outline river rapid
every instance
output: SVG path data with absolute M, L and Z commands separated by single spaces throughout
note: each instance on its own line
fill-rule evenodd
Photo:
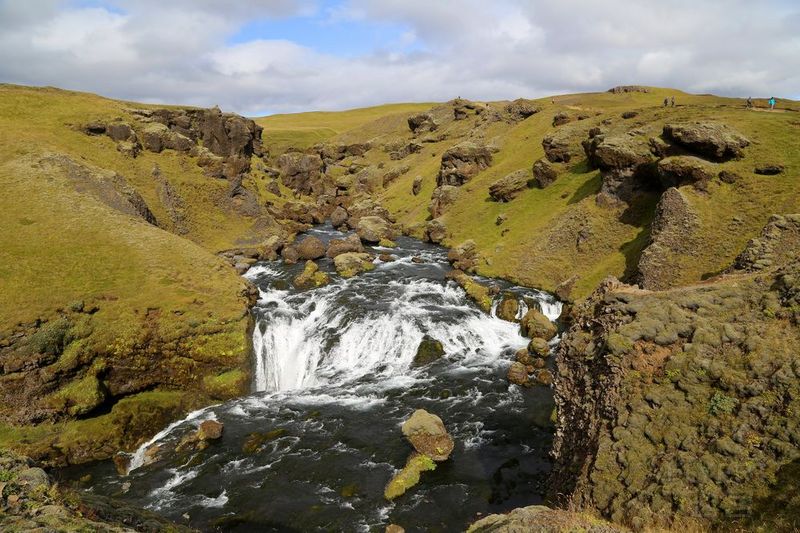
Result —
M 332 284 L 309 291 L 297 291 L 290 282 L 304 267 L 276 262 L 258 263 L 245 274 L 261 291 L 255 313 L 253 394 L 195 412 L 164 429 L 135 453 L 129 475 L 119 477 L 110 461 L 81 468 L 69 474 L 77 478 L 91 472 L 91 491 L 112 496 L 166 515 L 177 522 L 206 531 L 380 531 L 391 522 L 411 531 L 460 531 L 482 515 L 540 502 L 550 465 L 552 391 L 546 387 L 522 389 L 507 382 L 505 375 L 516 351 L 529 342 L 519 334 L 519 326 L 485 314 L 467 298 L 462 289 L 444 277 L 450 269 L 444 248 L 401 237 L 397 249 L 373 248 L 367 251 L 393 254 L 395 262 L 376 261 L 376 270 L 345 280 L 337 275 L 330 260 L 319 260 L 320 267 L 331 274 Z M 423 476 L 419 484 L 391 503 L 383 498 L 383 488 L 412 450 L 400 432 L 401 423 L 418 407 L 439 415 L 457 444 L 451 458 Z M 175 445 L 207 418 L 224 423 L 223 437 L 201 451 L 175 452 Z M 495 281 L 502 289 L 516 293 L 524 307 L 535 304 L 554 321 L 562 306 L 545 293 Z M 446 357 L 425 367 L 414 368 L 412 362 L 420 342 L 426 334 L 442 342 Z M 327 225 L 308 232 L 326 241 L 344 235 Z

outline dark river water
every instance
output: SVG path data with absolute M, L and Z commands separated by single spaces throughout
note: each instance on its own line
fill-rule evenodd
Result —
M 114 496 L 204 531 L 381 531 L 391 522 L 411 531 L 461 531 L 482 515 L 540 502 L 550 465 L 552 391 L 545 387 L 524 389 L 508 384 L 505 375 L 516 350 L 528 344 L 516 325 L 482 313 L 455 283 L 444 278 L 449 269 L 444 248 L 401 237 L 396 249 L 373 248 L 374 253 L 392 253 L 398 260 L 384 263 L 377 259 L 375 270 L 347 280 L 340 278 L 327 258 L 318 263 L 333 277 L 331 285 L 304 292 L 291 288 L 291 281 L 303 268 L 303 264 L 258 263 L 245 275 L 260 288 L 253 342 L 255 354 L 253 394 L 199 411 L 165 429 L 136 453 L 130 475 L 119 477 L 110 461 L 76 469 L 69 476 L 92 474 L 91 491 Z M 424 475 L 418 485 L 391 503 L 383 499 L 383 488 L 398 468 L 402 467 L 412 448 L 401 435 L 401 423 L 418 407 L 439 415 L 457 444 L 450 459 Z M 174 451 L 175 444 L 207 418 L 224 423 L 223 437 L 202 451 Z M 425 333 L 442 342 L 447 356 L 427 367 L 412 368 L 412 360 Z M 555 319 L 561 306 L 548 294 L 496 282 Z M 328 226 L 309 231 L 324 241 L 343 236 Z M 146 461 L 147 450 L 159 450 L 156 461 Z M 415 255 L 426 261 L 420 264 L 410 261 Z

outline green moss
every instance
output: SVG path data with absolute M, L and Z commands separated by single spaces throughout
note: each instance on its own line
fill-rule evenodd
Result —
M 76 416 L 85 415 L 100 405 L 106 399 L 106 394 L 103 386 L 95 372 L 90 371 L 86 376 L 79 380 L 70 383 L 59 390 L 50 396 L 49 402 L 52 407 L 61 410 L 66 410 L 70 416 Z
M 737 406 L 739 402 L 737 399 L 726 395 L 720 391 L 715 391 L 710 400 L 709 403 L 708 411 L 711 415 L 716 416 L 723 414 L 731 414 Z
M 436 464 L 432 459 L 425 455 L 416 453 L 412 453 L 403 469 L 392 478 L 387 485 L 384 492 L 385 498 L 390 501 L 400 496 L 412 487 L 419 483 L 421 473 L 425 471 L 430 471 L 435 470 Z
M 226 399 L 235 397 L 245 393 L 247 390 L 249 382 L 249 375 L 241 369 L 233 369 L 217 375 L 206 376 L 203 380 L 203 388 L 211 397 L 219 399 Z

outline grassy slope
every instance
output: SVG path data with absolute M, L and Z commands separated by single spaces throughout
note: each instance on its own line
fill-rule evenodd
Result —
M 695 282 L 729 265 L 746 241 L 759 232 L 772 212 L 796 212 L 800 207 L 800 193 L 793 185 L 800 170 L 800 116 L 793 112 L 770 113 L 744 110 L 743 100 L 688 94 L 666 89 L 652 89 L 650 93 L 611 94 L 601 93 L 560 96 L 536 101 L 543 111 L 513 126 L 501 121 L 480 127 L 476 118 L 444 123 L 437 133 L 447 133 L 448 139 L 424 145 L 422 152 L 398 161 L 390 161 L 387 153 L 373 148 L 365 157 L 371 165 L 383 164 L 386 170 L 407 165 L 410 169 L 390 185 L 382 195 L 384 204 L 406 225 L 420 229 L 429 215 L 427 208 L 442 154 L 450 146 L 470 137 L 498 147 L 493 165 L 462 187 L 461 196 L 443 218 L 452 234 L 451 246 L 469 238 L 476 241 L 487 262 L 479 267 L 480 273 L 512 279 L 522 283 L 550 289 L 574 274 L 579 275 L 574 296 L 585 296 L 607 275 L 622 276 L 634 268 L 642 247 L 646 245 L 656 196 L 623 217 L 623 210 L 598 207 L 593 196 L 600 188 L 599 172 L 589 170 L 579 156 L 556 183 L 544 190 L 530 189 L 508 204 L 489 201 L 488 186 L 514 170 L 529 169 L 534 161 L 544 155 L 540 140 L 554 129 L 551 124 L 553 115 L 561 111 L 591 114 L 589 119 L 561 127 L 577 130 L 576 139 L 585 138 L 585 131 L 608 117 L 613 123 L 604 129 L 621 132 L 641 126 L 649 136 L 658 135 L 664 122 L 683 120 L 716 120 L 726 122 L 754 141 L 743 160 L 723 164 L 717 168 L 737 171 L 745 178 L 736 186 L 714 183 L 707 194 L 683 188 L 702 217 L 701 238 L 706 245 L 695 256 L 677 259 L 681 283 Z M 397 114 L 370 122 L 337 136 L 334 140 L 348 141 L 369 140 L 383 144 L 413 139 L 402 115 Z M 757 162 L 780 162 L 788 167 L 780 176 L 757 176 L 751 171 Z M 575 245 L 575 232 L 584 225 L 589 228 L 592 236 L 579 252 Z M 424 178 L 422 192 L 414 198 L 410 186 L 417 175 Z M 664 96 L 676 95 L 678 107 L 664 110 L 661 106 Z M 641 114 L 633 120 L 622 120 L 621 112 L 635 109 Z M 500 213 L 507 214 L 509 220 L 499 227 L 494 222 Z M 335 116 L 327 115 L 326 127 L 335 127 Z M 502 102 L 491 106 L 502 110 Z
M 356 109 L 339 112 L 312 112 L 292 114 L 278 114 L 254 119 L 264 130 L 264 141 L 271 154 L 278 155 L 291 148 L 304 149 L 335 137 L 340 134 L 360 127 L 387 115 L 400 114 L 405 115 L 423 111 L 430 108 L 431 104 L 411 104 L 399 103 Z
M 0 339 L 17 324 L 52 318 L 77 299 L 100 308 L 91 318 L 93 333 L 89 340 L 96 351 L 124 349 L 137 344 L 147 310 L 159 309 L 158 331 L 165 339 L 189 339 L 185 357 L 208 357 L 222 362 L 222 366 L 239 367 L 245 364 L 250 341 L 246 334 L 248 321 L 241 296 L 243 282 L 229 266 L 207 250 L 229 246 L 235 235 L 243 233 L 251 221 L 221 212 L 212 205 L 226 184 L 204 177 L 191 161 L 186 161 L 174 153 L 144 154 L 134 160 L 121 156 L 107 137 L 90 137 L 76 130 L 72 125 L 127 116 L 126 104 L 90 95 L 57 90 L 0 86 L 0 183 L 4 193 L 0 198 L 0 299 Z M 158 198 L 152 170 L 156 163 L 187 204 L 188 237 L 204 247 L 108 207 L 89 194 L 78 192 L 62 170 L 41 160 L 51 154 L 65 154 L 81 164 L 120 172 L 141 194 L 160 221 L 170 218 Z M 18 445 L 23 436 L 7 427 L 0 432 L 0 441 Z M 164 398 L 164 407 L 185 407 L 185 399 L 151 396 L 145 403 Z M 72 433 L 99 427 L 91 420 L 70 423 Z M 37 427 L 36 438 L 61 432 L 63 425 Z

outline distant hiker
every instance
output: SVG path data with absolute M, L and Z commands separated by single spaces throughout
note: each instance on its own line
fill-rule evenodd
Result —
M 671 107 L 675 107 L 675 98 L 673 95 L 671 98 Z
M 768 102 L 769 105 L 771 110 L 774 110 L 776 104 L 776 100 L 774 96 L 770 98 Z
M 665 96 L 663 103 L 663 105 L 665 108 L 668 107 L 669 103 L 669 99 L 666 97 Z
M 746 102 L 746 108 L 750 109 L 753 108 L 753 104 L 752 97 L 748 97 L 747 101 Z

